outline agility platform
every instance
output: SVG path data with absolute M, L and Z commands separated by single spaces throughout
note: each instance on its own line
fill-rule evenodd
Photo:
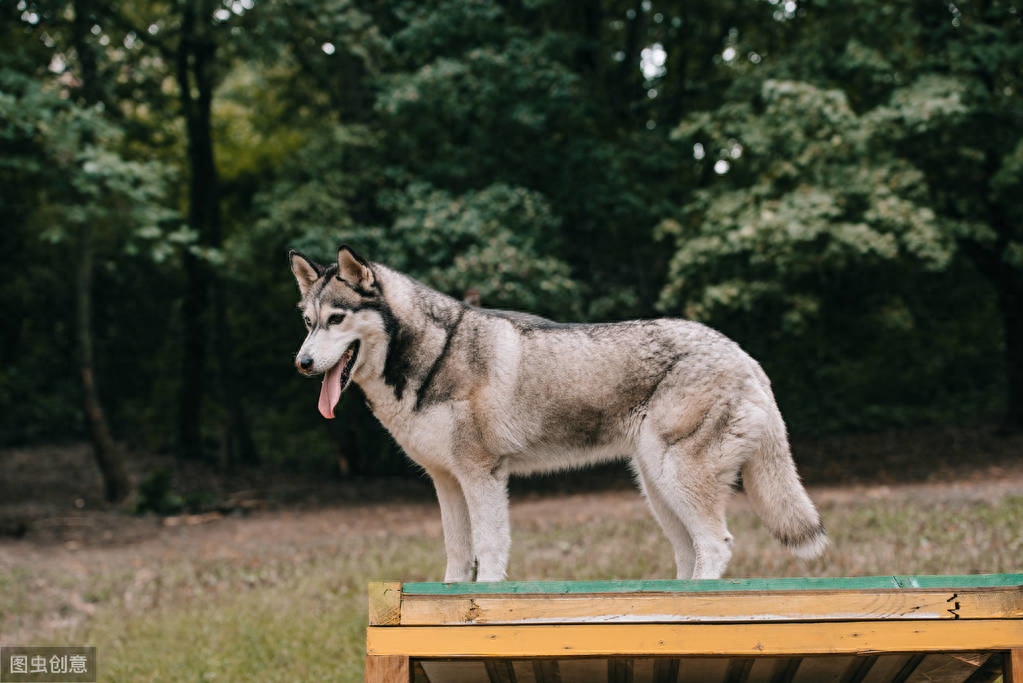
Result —
M 1023 683 L 1023 577 L 1022 573 L 961 576 L 887 576 L 852 578 L 803 578 L 685 581 L 523 582 L 475 583 L 370 583 L 366 683 L 530 683 L 821 682 L 988 682 Z

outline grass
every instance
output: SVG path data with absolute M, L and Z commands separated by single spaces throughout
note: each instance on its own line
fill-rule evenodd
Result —
M 8 644 L 85 644 L 98 646 L 103 681 L 227 681 L 362 680 L 367 581 L 378 579 L 435 580 L 442 574 L 443 552 L 438 529 L 389 532 L 374 524 L 336 536 L 328 532 L 293 537 L 283 530 L 233 552 L 220 538 L 205 542 L 197 534 L 193 551 L 167 553 L 157 540 L 130 547 L 86 549 L 76 554 L 42 548 L 24 553 L 3 553 L 16 546 L 0 547 L 0 627 Z M 1023 555 L 1023 497 L 1006 495 L 991 500 L 919 495 L 894 495 L 880 499 L 852 496 L 823 501 L 821 506 L 834 545 L 825 558 L 807 564 L 788 556 L 743 504 L 729 518 L 737 549 L 729 576 L 835 576 L 885 574 L 1020 572 Z M 658 527 L 641 505 L 607 506 L 609 513 L 577 515 L 568 504 L 558 519 L 541 516 L 516 523 L 509 575 L 516 579 L 589 579 L 673 577 L 672 554 Z

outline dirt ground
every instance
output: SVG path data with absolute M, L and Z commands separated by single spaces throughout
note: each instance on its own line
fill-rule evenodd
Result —
M 197 589 L 201 602 L 227 591 L 252 589 L 250 575 L 279 575 L 278 583 L 325 555 L 336 562 L 361 548 L 428 546 L 439 563 L 441 532 L 439 511 L 431 485 L 425 478 L 361 480 L 305 475 L 265 468 L 223 474 L 208 466 L 175 463 L 171 458 L 132 452 L 130 460 L 136 482 L 162 467 L 172 472 L 173 490 L 184 497 L 201 492 L 201 505 L 175 515 L 131 514 L 131 503 L 114 507 L 103 504 L 99 477 L 87 444 L 0 450 L 0 583 L 21 587 L 4 602 L 0 592 L 0 635 L 12 642 L 74 631 L 92 618 L 113 620 L 146 612 L 152 604 L 170 604 Z M 797 442 L 793 448 L 811 495 L 826 516 L 858 509 L 963 509 L 961 503 L 990 502 L 1023 495 L 1023 437 L 1004 438 L 987 429 L 909 432 Z M 564 536 L 566 529 L 610 529 L 629 538 L 636 528 L 653 528 L 650 513 L 623 465 L 566 475 L 512 482 L 512 533 L 535 538 L 532 559 L 555 566 L 617 557 L 614 543 L 602 545 L 588 539 L 581 546 Z M 847 538 L 854 562 L 843 556 L 842 571 L 857 573 L 870 552 L 901 553 L 899 543 L 866 550 Z M 746 496 L 732 498 L 729 519 L 750 518 Z M 743 572 L 779 555 L 775 549 L 765 555 L 753 550 Z M 337 582 L 333 571 L 326 571 L 331 587 Z M 654 533 L 656 547 L 662 547 L 661 535 Z
M 281 472 L 266 468 L 224 474 L 200 464 L 181 465 L 170 458 L 140 453 L 129 454 L 136 481 L 162 467 L 173 472 L 174 489 L 182 494 L 201 491 L 205 502 L 200 508 L 173 516 L 131 515 L 126 506 L 112 507 L 102 503 L 100 481 L 87 444 L 76 444 L 0 450 L 0 553 L 37 554 L 41 560 L 57 546 L 69 550 L 130 548 L 132 553 L 174 554 L 184 548 L 210 554 L 242 552 L 270 537 L 301 539 L 329 532 L 342 536 L 405 533 L 439 534 L 439 514 L 430 483 L 425 479 L 341 479 Z M 926 499 L 982 499 L 1023 492 L 1023 435 L 1003 436 L 988 427 L 964 429 L 924 429 L 878 434 L 798 440 L 793 445 L 799 468 L 815 500 L 821 505 L 864 498 L 919 497 Z M 608 515 L 624 518 L 649 514 L 624 465 L 615 465 L 588 472 L 512 482 L 513 525 L 528 528 L 554 518 L 564 520 L 566 510 L 581 521 Z M 733 505 L 745 506 L 745 496 L 735 496 Z

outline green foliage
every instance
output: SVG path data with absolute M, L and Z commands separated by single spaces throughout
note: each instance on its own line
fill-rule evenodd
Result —
M 123 132 L 100 107 L 80 107 L 51 83 L 28 77 L 25 73 L 0 66 L 0 157 L 0 193 L 4 199 L 6 272 L 17 273 L 0 288 L 0 298 L 11 303 L 12 322 L 2 342 L 11 361 L 0 368 L 0 429 L 8 440 L 64 435 L 80 423 L 78 389 L 74 381 L 76 353 L 72 348 L 73 286 L 74 261 L 83 231 L 87 229 L 103 268 L 110 271 L 136 253 L 160 262 L 191 244 L 190 235 L 181 230 L 177 212 L 166 206 L 166 188 L 172 172 L 158 161 L 139 161 L 122 155 Z M 40 381 L 49 390 L 39 391 Z
M 781 301 L 781 326 L 794 332 L 806 327 L 831 291 L 820 286 L 823 277 L 843 278 L 892 265 L 897 270 L 911 267 L 941 270 L 950 264 L 954 247 L 951 232 L 929 205 L 925 174 L 885 150 L 885 140 L 875 126 L 876 114 L 855 115 L 841 90 L 822 90 L 806 83 L 766 80 L 755 101 L 726 106 L 716 115 L 694 114 L 679 125 L 674 134 L 692 146 L 721 151 L 714 165 L 725 176 L 693 194 L 679 221 L 666 221 L 660 228 L 662 236 L 674 235 L 677 247 L 659 305 L 664 311 L 684 310 L 686 316 L 712 320 L 719 309 L 740 309 L 750 313 L 767 298 Z
M 672 134 L 694 153 L 703 180 L 686 205 L 660 223 L 658 235 L 675 249 L 659 302 L 659 309 L 700 318 L 733 333 L 766 364 L 790 418 L 799 429 L 865 428 L 944 416 L 958 391 L 965 399 L 950 410 L 961 418 L 996 410 L 997 395 L 979 388 L 969 375 L 988 377 L 987 387 L 1002 385 L 997 359 L 968 352 L 977 344 L 1012 355 L 1012 342 L 999 340 L 1001 326 L 1008 331 L 1023 272 L 1018 269 L 1018 207 L 1002 192 L 1023 182 L 1013 158 L 1020 141 L 1019 74 L 1021 23 L 1012 10 L 997 2 L 982 7 L 918 3 L 886 4 L 864 0 L 852 3 L 808 3 L 790 18 L 793 34 L 782 51 L 756 69 L 736 68 L 729 87 L 711 107 L 684 116 Z M 736 35 L 737 52 L 759 49 L 757 36 Z M 1018 379 L 1009 380 L 1009 404 L 1019 404 Z M 877 26 L 884 24 L 901 37 L 894 46 Z M 954 322 L 946 313 L 950 301 L 959 301 Z M 1000 318 L 992 293 L 1003 302 Z
M 183 498 L 172 490 L 172 476 L 170 470 L 166 468 L 161 468 L 151 473 L 139 484 L 138 497 L 135 507 L 135 514 L 144 514 L 148 512 L 165 515 L 178 513 L 186 506 Z
M 1019 11 L 1010 4 L 807 0 L 796 5 L 728 0 L 712 4 L 463 0 L 388 3 L 345 0 L 207 4 L 193 36 L 211 51 L 212 119 L 224 249 L 185 228 L 190 167 L 176 57 L 187 4 L 24 1 L 5 5 L 0 30 L 0 221 L 0 298 L 9 322 L 0 336 L 0 368 L 0 431 L 5 442 L 81 435 L 70 322 L 54 311 L 73 311 L 73 250 L 88 230 L 96 246 L 96 371 L 117 432 L 154 448 L 168 444 L 180 398 L 184 287 L 180 255 L 197 254 L 220 278 L 233 353 L 205 367 L 209 388 L 226 372 L 242 379 L 254 437 L 269 459 L 297 467 L 331 468 L 343 456 L 361 473 L 406 472 L 399 455 L 354 394 L 345 398 L 341 418 L 324 428 L 315 411 L 313 387 L 294 376 L 290 359 L 302 336 L 284 256 L 289 247 L 329 261 L 340 242 L 459 298 L 475 289 L 486 306 L 525 310 L 563 320 L 607 320 L 668 314 L 700 318 L 739 339 L 768 369 L 786 415 L 796 430 L 868 429 L 909 422 L 986 417 L 1006 406 L 1003 391 L 1022 384 L 1005 373 L 1013 286 L 1023 293 L 1023 92 L 1023 38 Z M 204 436 L 211 451 L 221 440 L 228 396 L 210 395 Z M 96 88 L 80 91 L 89 55 Z
M 416 183 L 381 198 L 381 204 L 392 211 L 396 217 L 390 230 L 354 231 L 351 237 L 382 262 L 420 277 L 435 287 L 460 298 L 467 290 L 476 289 L 487 306 L 501 308 L 519 308 L 566 319 L 579 316 L 579 286 L 571 277 L 568 265 L 551 256 L 542 256 L 543 237 L 558 229 L 559 223 L 548 202 L 538 193 L 497 184 L 476 192 L 471 191 L 457 197 L 422 183 Z

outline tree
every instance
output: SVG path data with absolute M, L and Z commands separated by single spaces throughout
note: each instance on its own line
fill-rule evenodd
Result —
M 302 328 L 288 312 L 296 299 L 282 256 L 291 246 L 328 259 L 341 241 L 459 297 L 474 288 L 487 306 L 524 309 L 559 319 L 608 320 L 665 314 L 699 316 L 735 337 L 765 364 L 795 429 L 862 428 L 1004 412 L 1018 423 L 1020 210 L 1012 194 L 1022 178 L 1019 15 L 1002 0 L 972 0 L 960 4 L 730 0 L 702 5 L 674 0 L 503 1 L 205 0 L 17 0 L 4 7 L 0 130 L 0 183 L 3 187 L 0 297 L 12 323 L 0 330 L 0 372 L 0 436 L 5 443 L 85 434 L 78 385 L 59 381 L 89 366 L 111 430 L 152 448 L 173 445 L 184 456 L 209 456 L 218 440 L 223 464 L 244 461 L 258 449 L 268 458 L 317 468 L 347 457 L 353 474 L 403 471 L 394 447 L 355 400 L 348 399 L 344 419 L 321 424 L 289 362 Z M 86 312 L 65 322 L 32 314 L 53 307 Z
M 296 61 L 303 76 L 324 82 L 323 77 L 339 61 L 346 65 L 343 72 L 361 76 L 366 55 L 355 44 L 339 49 L 325 37 L 336 40 L 348 34 L 364 36 L 363 44 L 373 45 L 373 23 L 348 0 L 326 2 L 258 3 L 237 2 L 226 5 L 209 0 L 186 0 L 167 8 L 161 2 L 129 7 L 110 2 L 105 13 L 109 22 L 155 53 L 173 73 L 180 114 L 185 122 L 188 180 L 188 225 L 196 237 L 196 247 L 185 254 L 186 291 L 183 306 L 184 336 L 181 385 L 178 412 L 178 436 L 181 455 L 192 458 L 202 455 L 204 375 L 210 367 L 206 359 L 207 342 L 212 340 L 217 394 L 227 411 L 222 460 L 252 462 L 258 459 L 240 389 L 241 383 L 227 299 L 227 284 L 219 268 L 211 268 L 210 263 L 227 264 L 223 252 L 225 233 L 221 204 L 224 200 L 215 154 L 217 146 L 214 101 L 217 89 L 242 60 L 276 70 L 282 62 Z M 329 88 L 329 102 L 341 109 L 348 100 Z M 338 54 L 334 64 L 319 62 L 310 54 Z
M 921 3 L 888 4 L 865 0 L 840 6 L 814 2 L 776 20 L 792 24 L 792 39 L 762 64 L 737 62 L 729 67 L 734 85 L 712 109 L 686 117 L 675 134 L 694 149 L 704 173 L 704 187 L 683 213 L 684 221 L 665 225 L 679 237 L 671 275 L 660 302 L 665 310 L 677 310 L 684 300 L 692 313 L 709 315 L 712 308 L 749 310 L 766 298 L 782 308 L 780 318 L 790 325 L 804 324 L 834 291 L 821 281 L 843 272 L 875 273 L 886 267 L 890 276 L 916 265 L 947 273 L 959 273 L 965 256 L 992 285 L 1001 313 L 1007 382 L 1005 427 L 1023 427 L 1023 316 L 1020 214 L 1006 189 L 1020 184 L 1023 112 L 1017 87 L 1023 56 L 1019 16 L 999 2 L 943 6 Z M 756 52 L 757 46 L 738 35 L 732 55 Z M 887 40 L 892 30 L 901 37 L 894 45 Z M 883 22 L 891 31 L 875 30 Z
M 231 56 L 217 55 L 243 8 L 240 2 L 234 14 L 211 0 L 189 0 L 166 7 L 161 2 L 128 6 L 116 3 L 97 4 L 97 21 L 124 36 L 124 43 L 142 48 L 130 53 L 126 68 L 133 68 L 132 58 L 140 63 L 139 52 L 155 57 L 158 81 L 172 74 L 181 115 L 184 121 L 187 177 L 187 224 L 196 241 L 182 254 L 186 281 L 182 315 L 184 338 L 178 409 L 178 453 L 185 458 L 200 458 L 204 455 L 202 423 L 207 344 L 211 337 L 217 364 L 216 378 L 221 400 L 226 404 L 228 417 L 223 429 L 222 458 L 226 463 L 238 459 L 251 462 L 257 459 L 231 358 L 231 337 L 223 282 L 209 263 L 219 261 L 223 238 L 220 188 L 214 152 L 212 113 L 215 87 L 230 64 Z
M 24 219 L 50 243 L 67 246 L 74 275 L 70 289 L 74 294 L 74 329 L 84 412 L 107 501 L 116 502 L 127 498 L 132 488 L 124 458 L 111 435 L 95 378 L 92 324 L 93 274 L 97 241 L 107 246 L 111 242 L 133 243 L 148 230 L 160 231 L 169 216 L 163 206 L 166 172 L 160 164 L 135 162 L 120 155 L 122 131 L 104 115 L 105 101 L 92 48 L 88 43 L 88 10 L 80 0 L 69 7 L 51 8 L 51 14 L 31 14 L 30 28 L 45 21 L 51 37 L 66 37 L 65 53 L 52 53 L 63 66 L 67 55 L 75 54 L 77 69 L 50 66 L 52 71 L 62 72 L 63 79 L 44 79 L 31 71 L 31 63 L 14 60 L 0 67 L 0 86 L 6 123 L 1 140 L 8 153 L 4 185 L 33 197 Z M 69 9 L 72 19 L 64 25 L 54 25 L 62 10 Z M 34 32 L 29 32 L 29 51 L 36 39 Z

